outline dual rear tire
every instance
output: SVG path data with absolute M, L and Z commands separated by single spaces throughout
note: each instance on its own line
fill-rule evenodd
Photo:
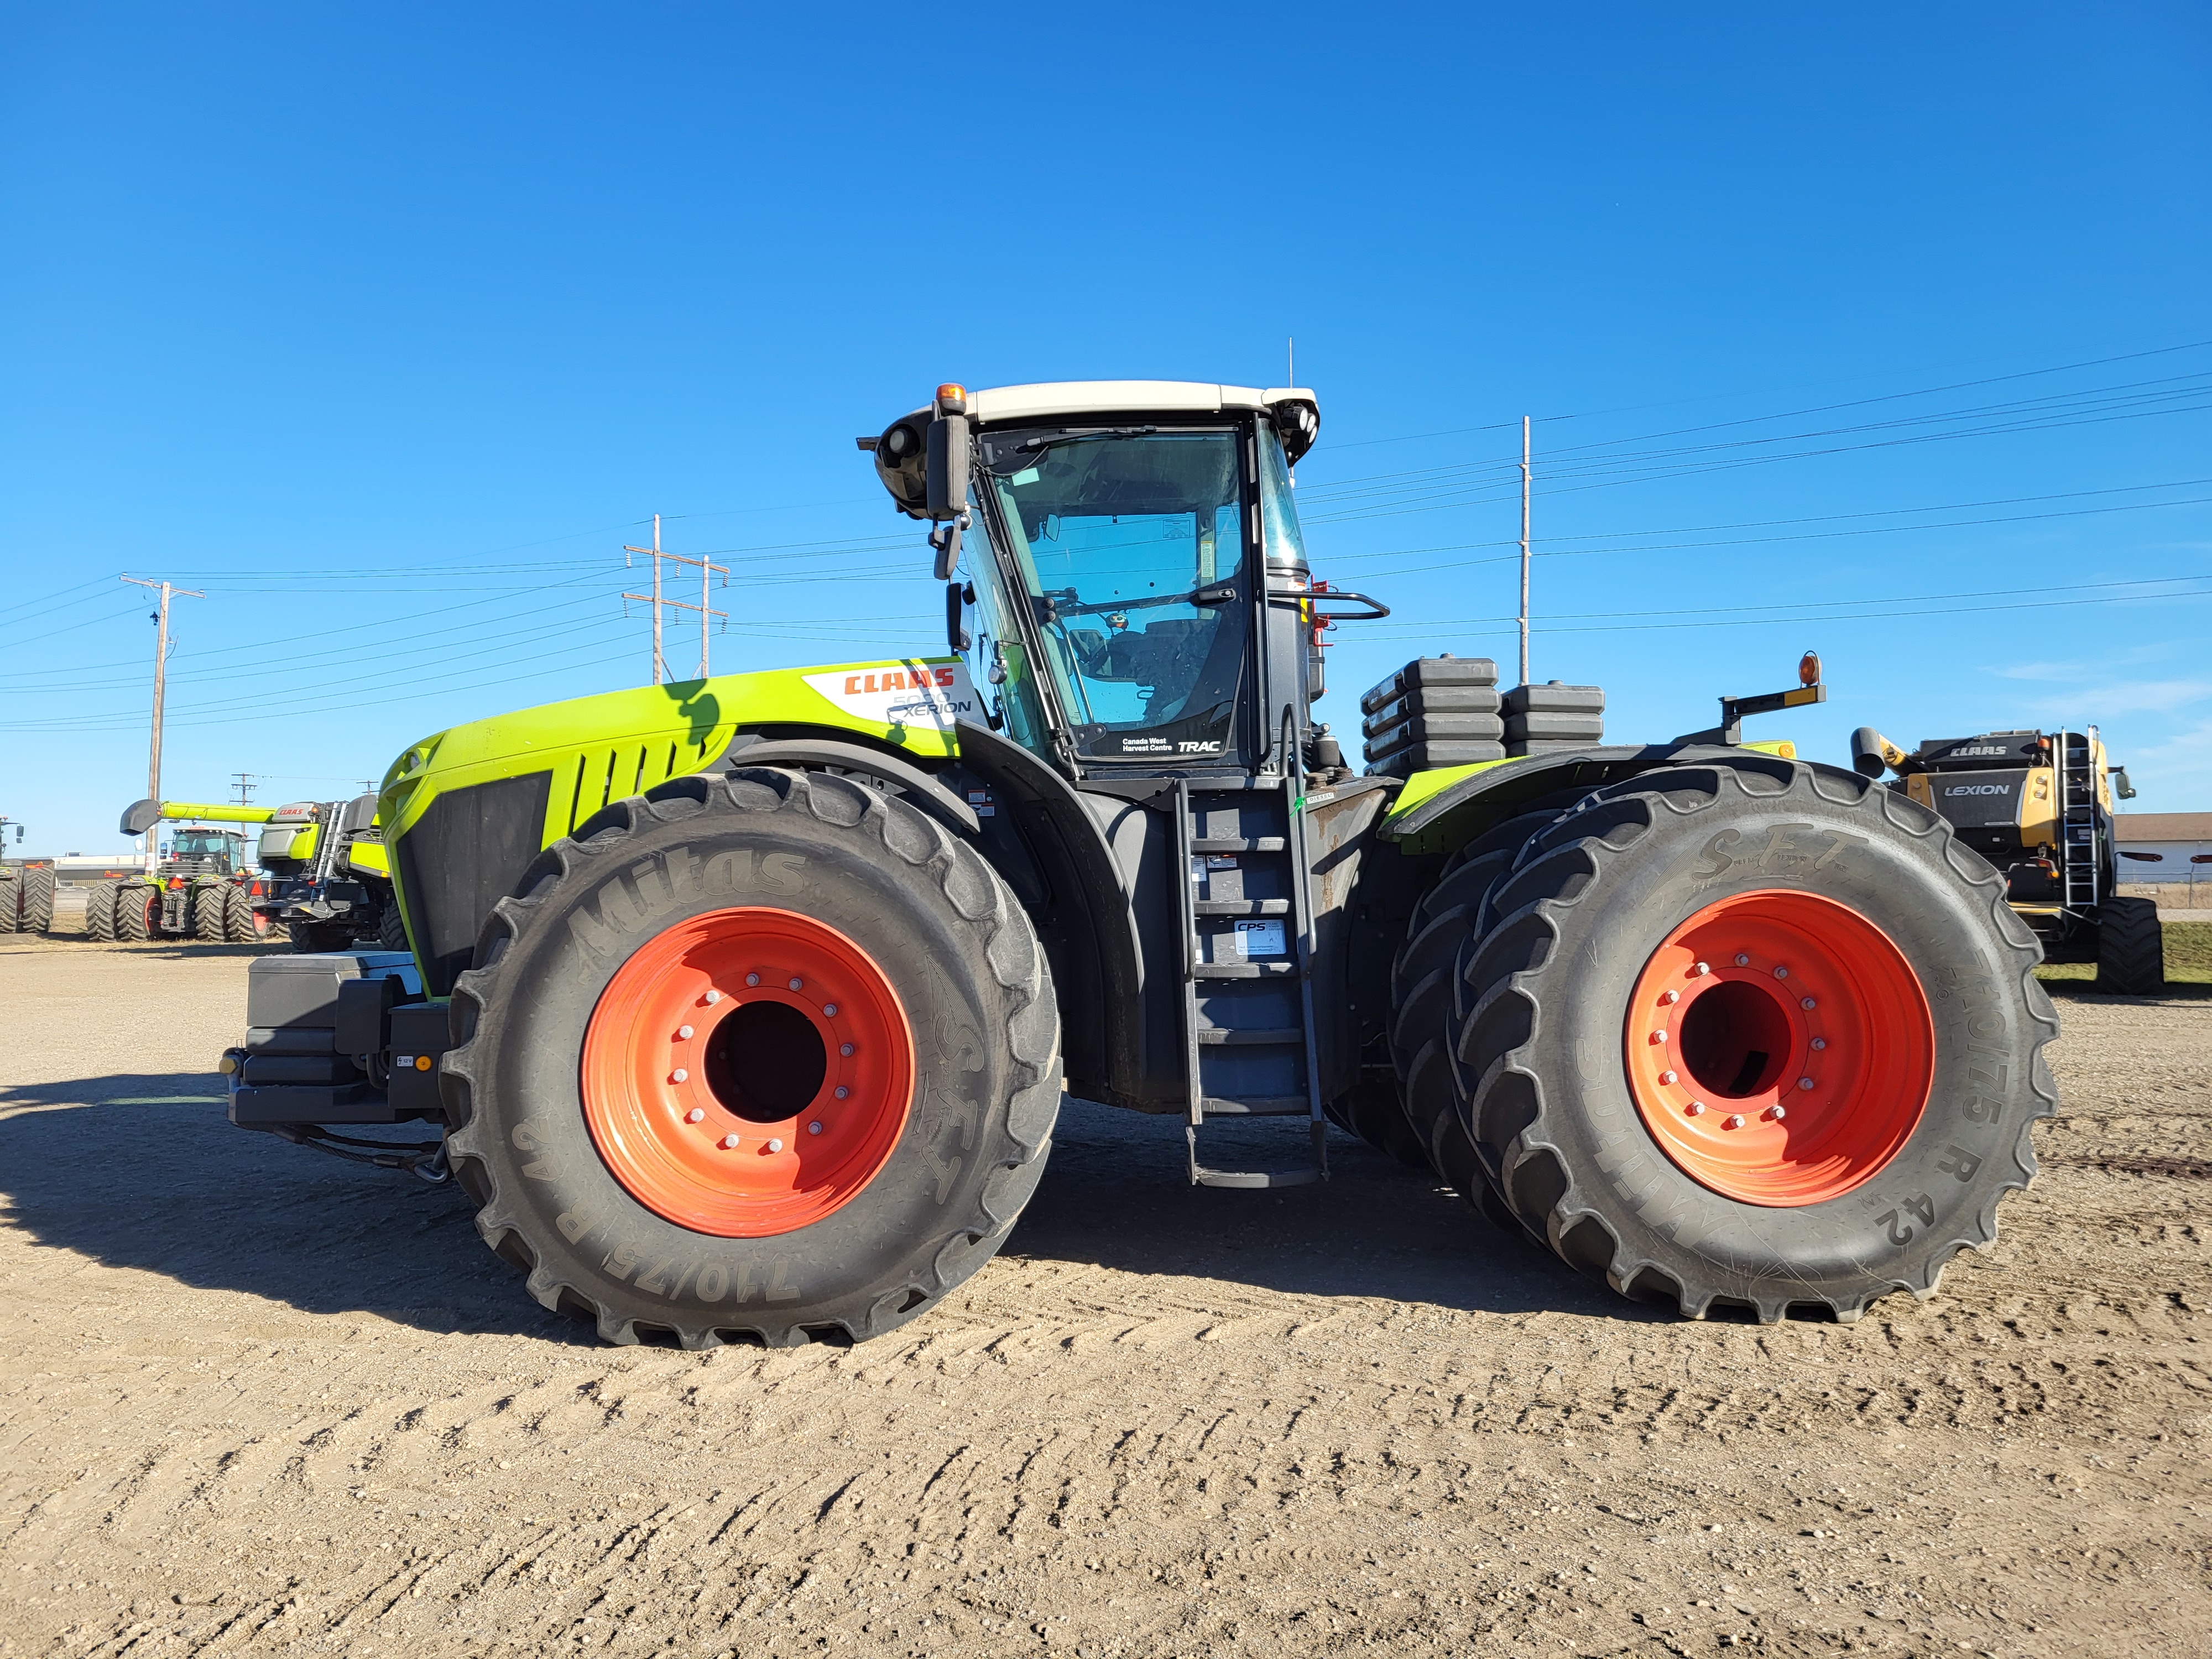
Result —
M 1929 1295 L 1953 1254 L 1994 1238 L 1997 1201 L 2034 1174 L 2031 1123 L 2056 1109 L 2055 1091 L 2040 1054 L 2057 1022 L 2032 971 L 2040 957 L 2032 934 L 2006 905 L 2003 882 L 1931 812 L 1852 775 L 1747 754 L 1739 763 L 1668 767 L 1504 824 L 1448 871 L 1401 953 L 1393 1051 L 1402 1055 L 1408 1120 L 1425 1128 L 1439 1170 L 1482 1209 L 1628 1296 L 1670 1303 L 1692 1317 L 1732 1307 L 1771 1322 L 1796 1308 L 1849 1321 L 1893 1288 Z

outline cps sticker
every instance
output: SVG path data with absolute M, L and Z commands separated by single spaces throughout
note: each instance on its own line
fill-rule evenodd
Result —
M 948 730 L 956 720 L 979 718 L 978 703 L 965 664 L 957 659 L 948 663 L 915 659 L 854 666 L 804 676 L 806 684 L 842 711 L 859 720 L 887 726 L 923 726 Z

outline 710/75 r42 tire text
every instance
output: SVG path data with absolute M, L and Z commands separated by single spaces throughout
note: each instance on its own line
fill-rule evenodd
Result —
M 660 1333 L 691 1348 L 749 1336 L 775 1346 L 877 1335 L 913 1317 L 975 1271 L 1001 1243 L 1041 1176 L 1060 1100 L 1059 1021 L 1045 959 L 1027 917 L 980 855 L 907 804 L 846 777 L 759 769 L 678 780 L 608 808 L 546 850 L 488 921 L 453 997 L 455 1040 L 442 1069 L 455 1174 L 481 1206 L 477 1227 L 544 1305 L 587 1315 L 612 1342 Z
M 1854 1320 L 1871 1299 L 1894 1288 L 1927 1296 L 1956 1250 L 1993 1240 L 1999 1199 L 2033 1177 L 2032 1123 L 2057 1107 L 2041 1050 L 2058 1025 L 2033 971 L 2040 956 L 2032 934 L 2006 905 L 2004 880 L 1925 808 L 1851 774 L 1747 756 L 1735 764 L 1673 767 L 1596 791 L 1532 837 L 1461 950 L 1455 1009 L 1460 1109 L 1511 1211 L 1565 1259 L 1632 1295 L 1665 1298 L 1695 1317 L 1731 1305 L 1773 1321 L 1797 1304 Z

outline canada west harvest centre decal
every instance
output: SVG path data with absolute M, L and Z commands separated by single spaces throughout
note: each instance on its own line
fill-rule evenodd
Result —
M 957 719 L 979 719 L 977 701 L 965 664 L 957 659 L 947 663 L 912 660 L 859 665 L 804 676 L 806 684 L 837 708 L 859 719 L 887 726 L 919 725 L 948 731 Z

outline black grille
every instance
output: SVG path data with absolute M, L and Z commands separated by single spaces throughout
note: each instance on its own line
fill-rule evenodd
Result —
M 395 872 L 418 945 L 429 995 L 445 997 L 459 973 L 470 967 L 477 934 L 496 900 L 509 894 L 540 849 L 552 774 L 543 772 L 465 787 L 440 796 L 397 842 Z

